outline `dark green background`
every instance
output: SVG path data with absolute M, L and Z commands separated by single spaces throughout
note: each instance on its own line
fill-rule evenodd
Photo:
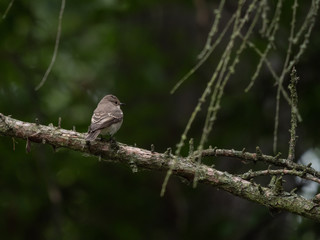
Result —
M 169 147 L 174 148 L 200 95 L 209 79 L 225 45 L 218 49 L 203 67 L 173 95 L 168 94 L 172 87 L 196 62 L 197 55 L 202 49 L 213 19 L 212 10 L 218 6 L 218 1 L 195 0 L 191 1 L 109 1 L 105 0 L 83 1 L 67 1 L 63 19 L 60 46 L 56 61 L 47 81 L 39 91 L 35 91 L 51 60 L 55 39 L 61 1 L 15 1 L 6 18 L 0 22 L 0 112 L 18 119 L 31 122 L 38 118 L 41 124 L 58 124 L 58 117 L 62 118 L 62 128 L 85 132 L 90 122 L 91 115 L 98 101 L 105 95 L 111 93 L 127 104 L 124 108 L 124 122 L 121 129 L 116 135 L 117 140 L 127 144 L 149 149 L 153 143 L 156 151 L 163 152 Z M 13 151 L 12 138 L 0 137 L 0 239 L 221 239 L 315 239 L 320 230 L 314 222 L 285 213 L 273 215 L 265 208 L 205 185 L 200 185 L 195 189 L 184 184 L 174 176 L 170 180 L 165 197 L 159 197 L 165 173 L 142 171 L 135 173 L 128 167 L 118 164 L 109 164 L 67 149 L 59 149 L 56 153 L 50 146 L 32 144 L 31 153 L 25 154 L 25 141 L 17 140 Z M 250 93 L 243 93 L 257 64 L 258 58 L 252 51 L 246 50 L 226 89 L 218 119 L 209 140 L 209 144 L 223 148 L 246 149 L 252 152 L 258 144 L 264 153 L 272 155 L 272 145 L 276 89 L 274 81 L 265 67 Z M 320 88 L 319 75 L 320 26 L 317 22 L 309 43 L 309 47 L 296 68 L 301 79 L 298 85 L 299 107 L 303 120 L 298 129 L 297 158 L 307 150 L 319 146 Z M 277 72 L 281 71 L 287 44 L 292 1 L 285 1 L 277 44 L 270 59 Z M 279 128 L 279 149 L 286 157 L 289 137 L 290 108 L 282 99 Z M 219 169 L 237 173 L 264 166 L 243 165 L 235 160 L 225 159 L 210 159 L 206 163 L 213 164 Z M 201 111 L 189 135 L 197 143 L 201 134 L 205 111 Z M 226 22 L 236 8 L 235 1 L 227 1 L 221 24 Z M 300 24 L 309 6 L 309 1 L 300 1 L 297 24 Z M 291 190 L 295 184 L 293 178 L 287 178 L 286 190 Z M 2 15 L 10 1 L 1 0 L 0 9 Z M 264 43 L 256 33 L 256 45 L 263 47 Z

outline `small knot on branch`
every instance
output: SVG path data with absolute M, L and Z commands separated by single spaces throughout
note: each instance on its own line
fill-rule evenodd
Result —
M 58 127 L 60 130 L 61 126 L 61 120 L 62 120 L 60 116 L 58 119 Z
M 243 148 L 241 152 L 243 156 L 246 152 L 246 148 Z
M 260 193 L 260 194 L 264 194 L 264 192 L 260 184 L 258 184 L 258 189 Z
M 136 163 L 132 158 L 129 162 L 129 165 L 132 171 L 132 173 L 137 173 L 138 172 L 138 168 Z
M 291 190 L 290 193 L 291 195 L 296 194 L 297 188 L 295 188 Z
M 190 138 L 189 143 L 189 156 L 193 155 L 194 151 L 194 142 L 193 138 Z
M 218 156 L 217 155 L 216 153 L 218 148 L 217 147 L 216 145 L 213 149 L 214 156 Z
M 5 121 L 5 117 L 1 112 L 0 114 L 0 119 L 3 121 Z
M 28 137 L 27 136 L 26 143 L 26 153 L 30 153 L 31 151 L 31 143 Z
M 281 155 L 282 155 L 281 152 L 279 152 L 275 155 L 277 156 L 274 156 L 274 158 L 276 161 L 280 159 Z
M 272 176 L 271 180 L 268 186 L 278 195 L 284 191 L 283 186 L 282 187 L 283 181 L 282 176 L 278 177 L 276 176 Z
M 256 149 L 256 158 L 254 160 L 255 163 L 258 159 L 259 160 L 263 159 L 263 156 L 261 155 L 263 155 L 261 150 L 259 146 L 257 146 Z
M 315 196 L 312 200 L 314 203 L 320 204 L 320 193 L 316 195 Z
M 166 158 L 170 158 L 172 154 L 172 150 L 169 146 L 169 149 L 168 147 L 164 154 L 166 157 Z

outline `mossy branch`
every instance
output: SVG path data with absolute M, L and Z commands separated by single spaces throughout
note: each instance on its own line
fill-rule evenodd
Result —
M 109 142 L 95 141 L 88 146 L 85 141 L 85 134 L 52 126 L 46 126 L 35 123 L 23 122 L 4 115 L 0 113 L 0 135 L 7 136 L 10 142 L 12 137 L 24 139 L 28 141 L 28 148 L 32 151 L 31 142 L 43 144 L 48 144 L 57 148 L 63 147 L 72 150 L 93 155 L 102 160 L 125 164 L 130 167 L 134 161 L 135 169 L 145 169 L 153 171 L 167 171 L 173 163 L 174 156 L 172 154 L 160 153 L 119 143 L 114 146 Z M 263 186 L 226 172 L 222 172 L 218 170 L 203 164 L 199 166 L 188 158 L 178 157 L 171 172 L 191 182 L 197 171 L 200 173 L 198 183 L 208 184 L 240 197 L 273 209 L 283 210 L 309 218 L 320 222 L 320 206 L 315 202 L 306 199 L 292 192 L 276 191 L 272 188 Z M 274 162 L 278 166 L 282 164 L 289 168 L 290 166 L 298 172 L 302 167 L 307 175 L 309 173 L 315 178 L 319 177 L 320 173 L 310 167 L 297 164 L 291 161 L 261 154 L 258 159 L 256 153 L 248 153 L 244 151 L 225 150 L 216 148 L 201 151 L 203 157 L 213 156 L 225 156 L 238 158 L 245 161 L 256 159 L 263 161 Z M 196 155 L 197 151 L 192 153 Z

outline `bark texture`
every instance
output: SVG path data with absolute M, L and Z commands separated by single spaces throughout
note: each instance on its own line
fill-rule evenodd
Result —
M 0 134 L 4 136 L 26 139 L 26 149 L 30 149 L 31 142 L 46 144 L 51 145 L 56 148 L 64 147 L 64 148 L 97 156 L 106 161 L 118 162 L 141 169 L 145 169 L 153 171 L 167 171 L 173 163 L 173 174 L 191 181 L 198 170 L 199 182 L 217 187 L 239 197 L 246 199 L 276 210 L 283 210 L 315 220 L 320 222 L 320 205 L 315 201 L 306 199 L 294 193 L 285 192 L 274 187 L 263 187 L 256 183 L 246 180 L 240 176 L 233 175 L 202 164 L 199 168 L 195 161 L 189 160 L 195 158 L 186 158 L 174 156 L 168 151 L 165 153 L 160 153 L 126 145 L 121 143 L 104 142 L 97 140 L 88 145 L 85 140 L 85 134 L 52 126 L 46 126 L 34 123 L 20 121 L 4 115 L 0 113 Z M 216 155 L 240 158 L 244 160 L 258 160 L 264 157 L 269 157 L 272 161 L 278 158 L 262 155 L 258 156 L 254 153 L 245 153 L 240 151 L 217 149 L 205 151 L 202 155 Z M 311 168 L 306 166 L 315 175 L 320 174 Z

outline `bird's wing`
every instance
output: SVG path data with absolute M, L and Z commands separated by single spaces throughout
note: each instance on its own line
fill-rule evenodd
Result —
M 109 127 L 112 124 L 122 121 L 123 117 L 123 114 L 121 110 L 119 109 L 118 109 L 110 113 L 103 111 L 94 111 L 94 113 L 91 119 L 90 131 L 92 132 L 97 130 Z

